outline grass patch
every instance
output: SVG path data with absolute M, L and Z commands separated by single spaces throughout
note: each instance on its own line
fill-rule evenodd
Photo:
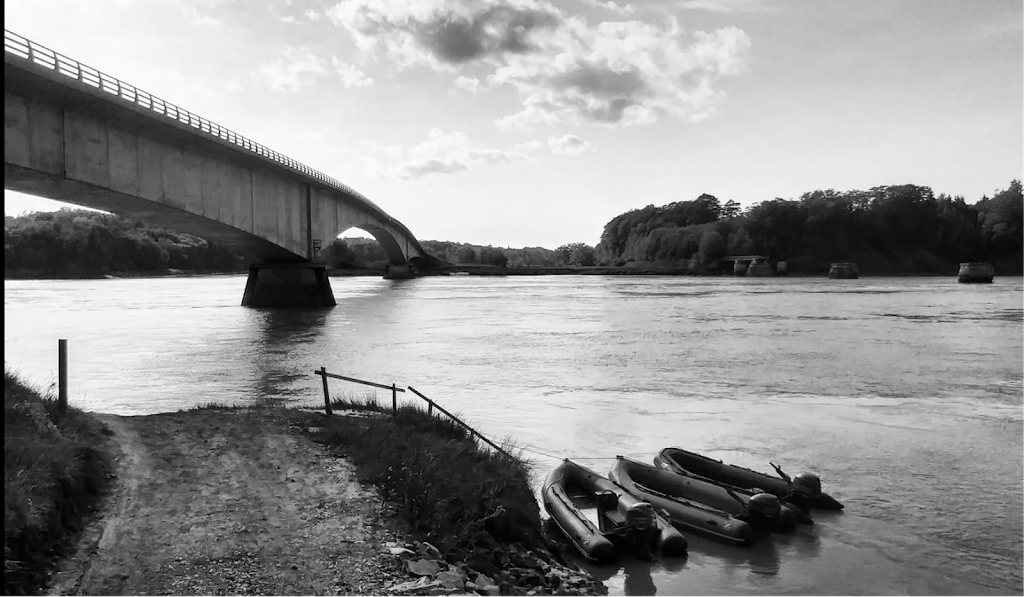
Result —
M 53 396 L 45 397 L 23 383 L 5 367 L 4 403 L 5 487 L 4 551 L 5 561 L 4 594 L 35 594 L 43 589 L 52 566 L 71 544 L 70 537 L 82 528 L 88 515 L 94 511 L 110 477 L 111 459 L 101 448 L 109 433 L 105 427 L 86 413 L 74 408 L 61 412 Z
M 244 406 L 231 405 L 214 401 L 212 401 L 191 406 L 191 407 L 180 409 L 179 412 L 199 411 L 208 410 L 218 410 L 237 409 L 244 408 Z
M 436 545 L 448 562 L 464 562 L 480 572 L 492 575 L 508 562 L 504 548 L 516 545 L 529 549 L 546 551 L 537 502 L 530 486 L 528 465 L 518 452 L 503 446 L 512 457 L 482 448 L 469 432 L 446 417 L 430 416 L 425 410 L 412 405 L 401 405 L 393 417 L 390 398 L 383 404 L 372 398 L 332 400 L 332 406 L 339 410 L 379 411 L 388 415 L 377 417 L 335 417 L 325 420 L 320 440 L 352 460 L 363 478 L 378 487 L 386 503 L 391 506 L 411 537 Z

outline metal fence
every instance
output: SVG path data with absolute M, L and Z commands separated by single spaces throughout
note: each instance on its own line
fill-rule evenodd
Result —
M 325 403 L 325 413 L 330 417 L 333 413 L 330 400 L 328 377 L 392 391 L 392 415 L 397 416 L 397 393 L 406 391 L 402 388 L 398 388 L 394 383 L 390 385 L 367 381 L 327 372 L 323 366 L 313 373 L 322 377 Z M 432 416 L 435 408 L 441 413 L 468 431 L 472 437 L 478 438 L 500 453 L 511 458 L 513 457 L 505 450 L 487 438 L 475 429 L 409 385 L 408 390 L 428 404 L 428 416 Z

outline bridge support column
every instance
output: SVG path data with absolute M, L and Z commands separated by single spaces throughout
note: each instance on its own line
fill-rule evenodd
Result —
M 325 266 L 306 263 L 296 264 L 256 264 L 250 265 L 248 278 L 241 305 L 249 307 L 266 308 L 311 308 L 336 306 L 336 301 L 330 285 Z
M 416 277 L 416 273 L 411 264 L 405 263 L 407 264 L 390 264 L 385 267 L 384 278 L 387 279 L 410 279 Z

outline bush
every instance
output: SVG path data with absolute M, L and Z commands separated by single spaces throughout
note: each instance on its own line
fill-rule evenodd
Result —
M 43 397 L 23 384 L 10 372 L 5 370 L 5 410 L 4 433 L 5 453 L 4 582 L 5 594 L 35 594 L 43 588 L 49 570 L 70 543 L 69 538 L 82 528 L 87 517 L 94 509 L 110 478 L 111 460 L 99 447 L 105 442 L 105 428 L 84 412 L 71 408 L 62 414 L 55 399 Z
M 544 547 L 538 505 L 530 485 L 527 465 L 517 457 L 482 449 L 463 428 L 447 419 L 429 415 L 423 410 L 410 406 L 401 407 L 395 416 L 373 402 L 363 402 L 354 407 L 387 412 L 385 416 L 358 420 L 358 425 L 347 418 L 334 418 L 324 442 L 342 451 L 356 463 L 365 480 L 376 485 L 413 537 L 434 544 L 449 562 L 463 561 L 482 572 L 493 572 L 500 564 L 497 547 L 518 544 L 531 549 Z M 338 408 L 353 408 L 353 403 L 344 401 Z

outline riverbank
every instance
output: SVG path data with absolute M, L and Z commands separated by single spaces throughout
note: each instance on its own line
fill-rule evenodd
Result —
M 101 495 L 111 483 L 112 460 L 102 448 L 107 442 L 106 429 L 93 417 L 75 408 L 61 409 L 52 397 L 44 397 L 5 369 L 4 400 L 4 487 L 5 491 L 4 544 L 4 594 L 32 594 L 45 584 L 54 559 L 65 554 L 65 546 L 86 524 L 100 504 Z
M 539 533 L 539 514 L 526 479 L 510 473 L 522 466 L 518 461 L 504 462 L 482 451 L 460 431 L 423 412 L 403 412 L 395 419 L 338 403 L 336 416 L 292 408 L 205 408 L 148 416 L 86 415 L 109 431 L 96 441 L 96 450 L 108 456 L 115 474 L 100 514 L 84 525 L 74 551 L 44 583 L 51 594 L 526 594 L 602 594 L 605 587 L 585 574 L 562 564 Z M 460 484 L 457 470 L 476 471 L 477 487 Z M 533 520 L 523 518 L 532 506 Z

